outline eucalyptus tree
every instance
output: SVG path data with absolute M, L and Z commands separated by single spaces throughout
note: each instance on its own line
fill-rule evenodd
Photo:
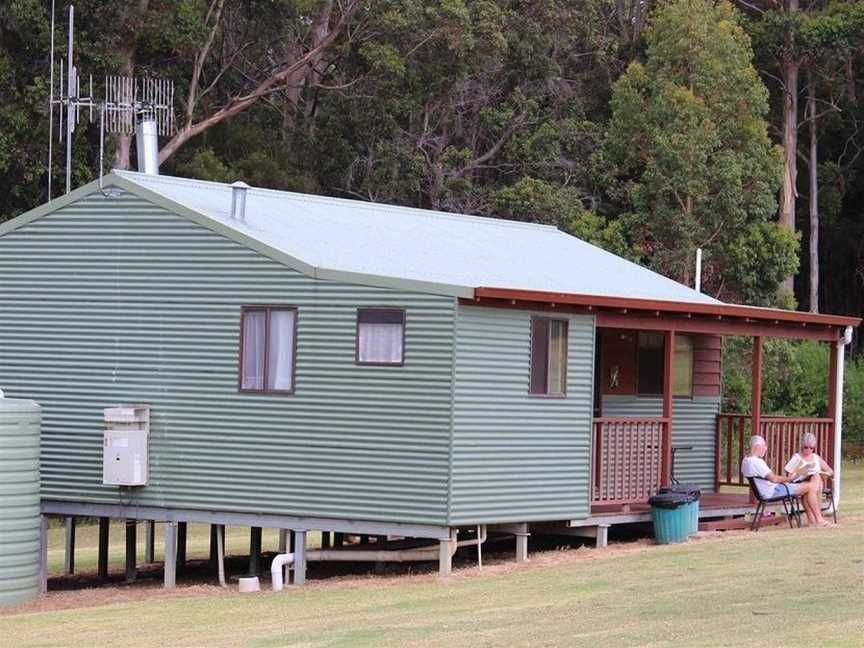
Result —
M 645 63 L 633 62 L 615 85 L 606 150 L 629 211 L 625 217 L 633 236 L 654 268 L 687 284 L 691 281 L 695 248 L 707 249 L 703 287 L 719 297 L 759 303 L 777 302 L 777 284 L 797 267 L 797 236 L 773 222 L 782 165 L 781 152 L 768 137 L 768 93 L 753 65 L 749 37 L 739 24 L 739 15 L 730 5 L 706 0 L 675 0 L 662 4 L 652 16 L 646 32 L 647 49 Z

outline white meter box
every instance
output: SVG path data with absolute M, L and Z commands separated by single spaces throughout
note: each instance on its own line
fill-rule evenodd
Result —
M 149 407 L 147 405 L 126 405 L 104 409 L 104 420 L 105 426 L 103 442 L 103 484 L 123 486 L 145 486 L 148 481 Z
M 142 486 L 147 484 L 148 476 L 148 432 L 137 430 L 106 430 L 104 434 L 103 455 L 103 483 L 109 485 L 136 486 Z

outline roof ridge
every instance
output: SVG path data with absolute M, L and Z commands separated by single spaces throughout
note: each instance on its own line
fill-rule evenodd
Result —
M 296 200 L 309 200 L 323 203 L 336 201 L 357 208 L 369 210 L 373 209 L 386 212 L 410 212 L 417 216 L 456 220 L 471 220 L 487 225 L 560 231 L 556 226 L 522 221 L 511 220 L 493 216 L 484 216 L 412 207 L 355 199 L 335 197 L 251 186 L 246 190 L 252 193 L 272 194 Z M 160 175 L 156 176 L 133 171 L 116 169 L 111 172 L 134 182 L 143 177 L 151 178 L 167 184 L 215 187 L 227 191 L 231 191 L 231 185 L 227 183 L 175 176 Z

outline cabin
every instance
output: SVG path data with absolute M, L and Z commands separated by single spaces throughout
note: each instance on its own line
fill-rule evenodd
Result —
M 559 231 L 555 227 L 117 170 L 0 226 L 0 386 L 10 398 L 33 399 L 42 405 L 41 514 L 71 519 L 79 516 L 100 517 L 105 527 L 99 571 L 107 570 L 107 519 L 125 519 L 134 545 L 136 522 L 166 524 L 166 585 L 173 585 L 173 556 L 183 553 L 183 530 L 189 522 L 211 523 L 215 547 L 224 524 L 253 526 L 251 556 L 260 551 L 260 527 L 283 529 L 294 545 L 294 582 L 304 581 L 306 559 L 334 559 L 351 548 L 346 537 L 361 537 L 360 547 L 384 551 L 409 538 L 448 575 L 455 549 L 498 533 L 516 535 L 517 559 L 527 558 L 527 535 L 551 532 L 592 537 L 603 545 L 609 525 L 648 520 L 647 498 L 674 477 L 703 487 L 702 517 L 719 518 L 753 510 L 745 494 L 728 493 L 722 487 L 742 483 L 737 468 L 747 437 L 756 429 L 766 436 L 776 469 L 807 430 L 819 434 L 821 452 L 839 469 L 844 349 L 860 319 L 726 304 Z M 762 416 L 759 403 L 762 340 L 772 336 L 820 340 L 831 357 L 829 416 L 822 420 Z M 148 436 L 132 484 L 108 480 L 106 411 L 124 404 L 146 408 Z M 720 386 L 722 336 L 753 337 L 754 411 L 722 413 Z M 305 545 L 309 531 L 322 533 L 318 554 Z

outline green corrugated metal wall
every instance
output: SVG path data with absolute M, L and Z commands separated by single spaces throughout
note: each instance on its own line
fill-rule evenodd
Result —
M 97 194 L 35 221 L 0 238 L 0 383 L 10 397 L 32 398 L 44 406 L 42 458 L 43 498 L 119 504 L 119 489 L 101 485 L 102 408 L 122 401 L 152 404 L 151 483 L 123 501 L 147 505 L 443 524 L 447 516 L 453 343 L 455 302 L 450 298 L 312 280 L 219 235 L 126 193 L 120 201 L 106 201 Z M 236 388 L 239 306 L 251 303 L 290 304 L 300 306 L 295 396 L 239 395 Z M 402 368 L 354 366 L 355 308 L 364 305 L 407 306 L 406 366 Z
M 693 450 L 682 450 L 676 453 L 675 468 L 675 477 L 683 482 L 698 483 L 704 490 L 714 492 L 715 486 L 716 454 L 715 450 L 716 418 L 720 411 L 720 397 L 694 397 L 692 398 L 675 398 L 673 402 L 673 422 L 672 431 L 673 445 L 693 446 Z M 602 402 L 602 416 L 616 417 L 662 416 L 662 398 L 658 396 L 634 396 L 604 395 Z
M 451 524 L 465 523 L 573 519 L 587 517 L 589 509 L 590 448 L 593 384 L 594 341 L 594 319 L 586 316 L 569 316 L 568 397 L 560 399 L 528 396 L 531 313 L 526 311 L 460 306 L 458 310 L 455 374 L 453 469 L 451 492 Z

